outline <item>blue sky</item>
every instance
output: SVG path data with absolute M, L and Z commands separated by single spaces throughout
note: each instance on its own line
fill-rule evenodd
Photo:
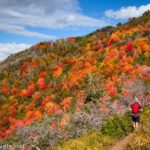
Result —
M 120 0 L 122 1 L 114 0 L 60 0 L 0 0 L 0 60 L 5 58 L 12 53 L 22 50 L 31 46 L 41 41 L 54 40 L 60 38 L 65 38 L 71 36 L 81 36 L 91 32 L 108 25 L 115 25 L 119 22 L 125 22 L 131 17 L 137 17 L 141 15 L 145 11 L 150 9 L 150 0 Z

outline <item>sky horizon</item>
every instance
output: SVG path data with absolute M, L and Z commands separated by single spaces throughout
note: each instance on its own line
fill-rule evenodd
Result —
M 128 18 L 137 17 L 141 16 L 145 11 L 150 10 L 150 4 L 149 0 L 131 0 L 133 1 L 122 0 L 119 4 L 117 0 L 106 0 L 104 1 L 96 0 L 43 0 L 12 0 L 0 0 L 0 57 L 0 61 L 5 59 L 9 55 L 25 49 L 41 41 L 48 41 L 55 40 L 61 38 L 76 36 L 82 36 L 101 28 L 110 25 L 114 26 L 120 22 L 122 23 L 127 22 Z

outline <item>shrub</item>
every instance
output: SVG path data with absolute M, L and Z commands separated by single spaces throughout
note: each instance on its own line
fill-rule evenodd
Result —
M 41 121 L 33 123 L 32 125 L 24 127 L 21 127 L 17 129 L 12 138 L 1 141 L 4 145 L 4 143 L 14 144 L 21 144 L 26 146 L 30 149 L 36 149 L 40 148 L 41 149 L 45 149 L 46 147 L 50 147 L 53 149 L 55 144 L 61 139 L 63 138 L 60 128 L 57 128 L 59 121 L 58 122 L 60 116 L 49 116 L 45 115 L 42 119 Z
M 88 150 L 108 150 L 119 138 L 124 136 L 125 135 L 129 132 L 131 132 L 132 127 L 130 115 L 131 114 L 127 113 L 123 116 L 115 115 L 108 118 L 102 126 L 101 130 L 96 131 L 94 130 L 88 130 L 88 132 L 82 136 L 78 137 L 80 138 L 73 139 L 67 140 L 69 141 L 64 140 L 58 143 L 56 147 L 56 150 L 64 150 L 62 149 L 69 150 L 84 150 L 88 148 Z
M 59 142 L 59 143 L 56 148 L 56 150 L 87 150 L 85 149 L 92 150 L 105 150 L 109 148 L 115 141 L 115 140 L 108 136 L 105 136 L 101 133 L 97 131 L 96 132 L 94 131 L 90 131 L 90 132 L 79 138 L 70 140 L 68 141 Z
M 67 121 L 63 127 L 61 127 L 61 120 L 63 119 L 63 115 L 45 115 L 38 123 L 37 121 L 26 127 L 18 128 L 15 132 L 12 138 L 2 141 L 4 142 L 12 144 L 16 143 L 20 143 L 25 145 L 26 146 L 31 149 L 35 148 L 35 147 L 43 149 L 47 147 L 51 147 L 53 149 L 57 142 L 62 140 L 63 139 L 75 138 L 80 136 L 86 133 L 91 129 L 95 130 L 99 130 L 100 129 L 102 124 L 103 118 L 104 117 L 97 106 L 93 105 L 88 105 L 88 106 L 79 112 L 71 113 L 67 115 L 69 115 L 71 119 Z
M 88 132 L 88 130 L 99 130 L 101 128 L 104 117 L 104 114 L 102 114 L 98 106 L 94 105 L 91 105 L 87 107 L 87 108 L 73 114 L 70 121 L 65 128 L 66 128 L 66 131 L 67 137 L 74 138 L 78 137 Z
M 131 118 L 129 114 L 130 113 L 126 113 L 124 116 L 120 116 L 116 114 L 114 116 L 104 123 L 101 130 L 104 135 L 108 135 L 115 138 L 119 138 L 123 136 L 132 131 L 132 124 L 130 120 L 131 120 Z

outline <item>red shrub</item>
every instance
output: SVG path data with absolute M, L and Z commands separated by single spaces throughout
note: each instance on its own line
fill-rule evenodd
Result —
M 38 86 L 40 90 L 42 90 L 46 88 L 47 86 L 43 78 L 40 78 L 37 83 Z
M 56 123 L 52 123 L 51 125 L 52 129 L 56 129 L 57 128 L 57 124 Z
M 117 89 L 115 87 L 111 87 L 111 88 L 107 90 L 108 94 L 111 96 L 115 96 L 117 92 Z
M 134 47 L 132 42 L 128 42 L 125 49 L 127 53 L 128 52 L 132 52 L 133 51 L 133 47 Z
M 13 87 L 10 91 L 10 94 L 13 95 L 17 93 L 18 91 L 18 89 L 14 87 L 14 89 Z
M 20 94 L 21 97 L 27 97 L 28 93 L 27 89 L 23 89 Z

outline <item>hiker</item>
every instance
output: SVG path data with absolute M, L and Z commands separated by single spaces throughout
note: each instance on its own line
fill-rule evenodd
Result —
M 133 125 L 135 130 L 137 130 L 139 122 L 140 122 L 140 114 L 142 110 L 142 107 L 137 97 L 135 95 L 134 97 L 134 101 L 130 106 L 130 110 L 132 114 L 132 120 L 134 125 Z

